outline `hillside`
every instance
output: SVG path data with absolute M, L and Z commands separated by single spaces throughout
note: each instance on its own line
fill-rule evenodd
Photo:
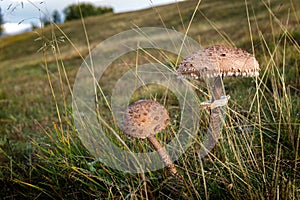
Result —
M 196 182 L 191 181 L 194 188 L 189 190 L 184 186 L 172 185 L 172 179 L 160 186 L 160 181 L 164 181 L 165 173 L 157 180 L 151 182 L 152 173 L 148 174 L 148 189 L 163 199 L 167 193 L 174 199 L 179 195 L 171 188 L 176 187 L 184 191 L 184 195 L 191 196 L 229 199 L 236 198 L 256 199 L 255 190 L 268 193 L 259 196 L 272 199 L 278 194 L 287 199 L 300 195 L 299 155 L 300 129 L 299 113 L 300 107 L 300 46 L 300 0 L 248 1 L 247 7 L 244 0 L 203 0 L 197 8 L 198 1 L 186 1 L 128 13 L 110 14 L 73 21 L 58 25 L 52 25 L 28 33 L 0 38 L 0 180 L 4 186 L 0 191 L 0 196 L 10 197 L 14 196 L 31 198 L 36 197 L 41 193 L 42 197 L 63 198 L 82 198 L 86 192 L 97 198 L 124 198 L 135 190 L 145 190 L 138 188 L 142 177 L 122 175 L 112 170 L 99 167 L 104 171 L 109 171 L 110 175 L 92 174 L 84 171 L 89 156 L 82 152 L 83 146 L 70 147 L 70 152 L 79 157 L 64 154 L 59 149 L 60 160 L 53 161 L 53 169 L 47 169 L 47 164 L 39 164 L 51 157 L 45 145 L 53 145 L 48 136 L 63 133 L 76 132 L 70 116 L 71 110 L 71 95 L 69 90 L 72 86 L 78 69 L 90 50 L 107 38 L 126 30 L 138 27 L 166 27 L 186 34 L 204 46 L 223 44 L 240 47 L 250 52 L 254 52 L 262 68 L 258 92 L 261 94 L 256 108 L 249 99 L 255 99 L 257 94 L 250 86 L 253 80 L 225 80 L 226 88 L 234 100 L 231 104 L 231 114 L 239 110 L 262 109 L 260 121 L 247 114 L 245 121 L 257 124 L 261 129 L 251 135 L 254 152 L 250 157 L 258 160 L 248 160 L 254 167 L 249 169 L 247 161 L 233 163 L 228 167 L 222 143 L 217 151 L 221 164 L 212 164 L 206 160 L 215 173 L 220 173 L 220 178 L 210 175 L 205 186 L 205 178 L 197 178 Z M 62 169 L 75 174 L 74 177 L 62 176 L 51 179 L 52 175 Z M 198 171 L 189 173 L 200 176 L 203 170 L 198 162 Z M 178 165 L 182 164 L 187 159 L 187 165 L 194 165 L 188 158 L 182 158 Z M 107 82 L 100 87 L 109 92 L 111 85 Z M 119 63 L 136 63 L 127 57 Z M 234 172 L 240 164 L 246 168 L 238 173 Z M 116 74 L 110 74 L 105 80 L 114 80 Z M 140 191 L 134 198 L 144 197 L 144 191 Z M 240 121 L 243 116 L 237 115 L 234 120 Z M 127 180 L 128 187 L 123 185 L 122 178 Z M 53 141 L 65 141 L 53 136 Z M 164 194 L 156 192 L 161 186 Z M 15 172 L 11 171 L 10 163 L 14 165 Z M 65 187 L 64 182 L 71 184 L 70 188 Z M 65 188 L 70 196 L 62 194 Z M 102 189 L 103 188 L 111 187 L 113 191 Z M 265 144 L 262 155 L 260 147 Z M 37 148 L 36 145 L 41 143 L 42 149 Z M 247 90 L 254 91 L 251 97 Z M 84 185 L 81 191 L 78 183 Z M 73 166 L 81 168 L 77 172 Z M 252 193 L 247 197 L 245 191 Z M 85 157 L 84 161 L 80 160 L 80 156 Z M 25 195 L 28 188 L 32 191 Z M 59 163 L 68 163 L 62 167 Z M 254 176 L 248 179 L 248 173 Z M 281 189 L 280 181 L 284 182 Z M 109 178 L 117 176 L 116 180 Z M 259 175 L 263 170 L 264 176 Z M 230 175 L 225 174 L 226 169 Z M 26 169 L 31 169 L 30 174 Z M 263 185 L 253 186 L 259 183 Z M 76 189 L 80 190 L 77 195 Z M 59 190 L 54 194 L 50 193 Z
M 5 103 L 4 114 L 2 114 L 1 121 L 5 127 L 18 122 L 16 125 L 26 129 L 28 125 L 33 120 L 27 117 L 44 121 L 45 115 L 49 116 L 41 110 L 47 110 L 43 97 L 49 95 L 48 85 L 43 67 L 43 55 L 40 49 L 46 44 L 48 51 L 47 61 L 50 68 L 55 62 L 55 57 L 51 52 L 51 45 L 54 45 L 55 38 L 63 37 L 64 42 L 59 43 L 60 53 L 59 58 L 64 61 L 64 65 L 68 68 L 68 72 L 74 76 L 83 59 L 79 56 L 86 57 L 88 49 L 82 23 L 80 20 L 66 23 L 59 26 L 64 33 L 59 32 L 54 26 L 19 35 L 0 38 L 0 48 L 1 88 L 0 93 Z M 244 47 L 251 52 L 251 44 L 247 16 L 244 1 L 237 0 L 233 0 L 224 5 L 222 1 L 216 0 L 211 1 L 205 1 L 201 3 L 188 31 L 188 35 L 198 41 L 204 46 L 221 43 L 234 45 L 240 47 Z M 164 26 L 185 33 L 195 8 L 197 2 L 193 1 L 187 1 L 176 4 L 163 6 L 134 12 L 117 14 L 112 14 L 96 17 L 91 17 L 84 20 L 88 35 L 88 39 L 92 48 L 105 39 L 120 32 L 136 27 L 160 27 Z M 292 8 L 290 3 L 282 3 L 279 1 L 273 1 L 270 8 L 273 13 L 269 13 L 263 2 L 257 2 L 249 3 L 249 13 L 254 45 L 257 47 L 262 46 L 264 42 L 259 40 L 259 34 L 263 35 L 265 39 L 274 39 L 281 36 L 282 31 L 277 21 L 271 18 L 271 14 L 277 16 L 279 21 L 282 25 L 287 24 L 287 28 L 291 34 L 299 37 L 299 30 L 297 30 L 300 8 L 296 0 Z M 12 106 L 12 109 L 6 113 L 6 106 Z M 72 41 L 77 50 L 72 46 L 68 40 Z M 32 90 L 33 86 L 37 90 Z M 80 54 L 76 51 L 79 50 Z

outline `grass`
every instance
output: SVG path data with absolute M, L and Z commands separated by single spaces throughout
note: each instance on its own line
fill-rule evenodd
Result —
M 300 60 L 300 34 L 299 30 L 300 2 L 291 0 L 279 1 L 245 1 L 235 0 L 227 1 L 214 0 L 201 2 L 199 8 L 194 0 L 128 13 L 112 14 L 84 19 L 87 35 L 85 35 L 82 20 L 64 23 L 58 27 L 54 25 L 25 34 L 0 38 L 0 161 L 0 195 L 2 199 L 35 198 L 62 199 L 229 199 L 300 199 L 299 149 L 300 143 Z M 200 136 L 205 132 L 208 125 L 209 113 L 205 110 L 201 110 L 199 136 L 191 147 L 175 163 L 179 171 L 185 177 L 185 183 L 179 182 L 164 169 L 143 174 L 130 174 L 112 169 L 95 160 L 79 139 L 72 116 L 71 102 L 72 88 L 78 68 L 89 51 L 88 40 L 91 48 L 111 36 L 132 27 L 163 26 L 180 31 L 197 40 L 203 46 L 221 43 L 240 47 L 254 53 L 261 66 L 260 76 L 256 79 L 224 79 L 226 92 L 231 96 L 229 103 L 225 124 L 217 147 L 213 153 L 201 161 L 198 157 L 199 149 L 202 141 Z M 131 101 L 142 98 L 155 99 L 166 106 L 171 115 L 170 125 L 165 132 L 157 136 L 161 143 L 166 144 L 176 133 L 180 117 L 178 102 L 172 93 L 164 88 L 145 86 L 137 91 Z M 110 73 L 99 81 L 101 88 L 108 97 L 111 93 L 112 87 L 122 73 L 138 64 L 146 63 L 153 60 L 149 55 L 132 53 L 121 58 L 114 62 L 110 69 L 120 68 L 120 73 Z M 123 136 L 119 128 L 114 125 L 106 101 L 99 101 L 100 114 L 129 147 L 134 146 L 133 151 L 141 152 L 152 151 L 151 145 L 147 141 L 131 140 Z M 150 51 L 160 62 L 173 66 L 176 60 L 173 56 Z M 192 83 L 201 100 L 207 99 L 205 84 Z M 107 134 L 111 134 L 110 129 L 106 129 Z

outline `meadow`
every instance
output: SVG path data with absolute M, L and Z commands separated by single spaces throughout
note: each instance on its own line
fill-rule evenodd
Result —
M 17 35 L 0 38 L 0 199 L 173 199 L 300 199 L 300 32 L 300 1 L 294 0 L 258 0 L 254 1 L 230 0 L 204 0 L 202 1 L 185 1 L 138 11 L 90 17 L 57 25 L 52 24 L 44 28 Z M 254 54 L 260 65 L 261 69 L 259 77 L 243 79 L 235 78 L 224 79 L 225 92 L 230 95 L 224 125 L 219 142 L 213 152 L 203 159 L 199 159 L 198 153 L 202 141 L 200 135 L 206 132 L 209 121 L 209 110 L 200 110 L 201 117 L 199 135 L 194 144 L 174 163 L 180 174 L 184 177 L 184 181 L 180 181 L 165 169 L 138 174 L 124 173 L 104 165 L 89 152 L 79 139 L 72 114 L 72 90 L 78 69 L 91 50 L 100 42 L 123 31 L 139 27 L 164 27 L 181 32 L 194 39 L 204 47 L 217 44 L 236 46 Z M 131 53 L 113 62 L 110 69 L 99 82 L 98 94 L 109 98 L 115 83 L 122 74 L 140 64 L 158 60 L 174 71 L 178 63 L 176 56 L 154 51 L 149 53 Z M 165 145 L 176 133 L 180 116 L 178 102 L 172 93 L 167 90 L 156 86 L 146 86 L 136 92 L 132 101 L 144 98 L 157 100 L 167 108 L 171 117 L 170 124 L 163 133 L 156 137 Z M 108 125 L 105 130 L 109 135 L 112 129 L 136 152 L 153 151 L 151 145 L 147 142 L 142 143 L 137 139 L 129 140 L 113 122 L 107 101 L 98 101 L 97 105 L 100 114 Z M 205 83 L 190 82 L 201 100 L 208 100 L 209 96 Z

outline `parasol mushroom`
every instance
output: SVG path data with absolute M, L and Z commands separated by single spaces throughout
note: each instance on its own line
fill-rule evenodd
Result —
M 169 155 L 164 147 L 162 147 L 155 137 L 155 134 L 163 130 L 167 127 L 170 118 L 167 111 L 164 107 L 156 101 L 148 100 L 140 100 L 128 107 L 125 112 L 123 116 L 122 129 L 125 134 L 130 137 L 137 138 L 147 138 L 153 146 L 158 153 L 162 160 L 164 162 L 171 174 L 177 177 L 180 177 L 177 172 L 176 168 L 171 160 Z
M 210 147 L 205 144 L 208 150 L 212 149 L 218 139 L 219 134 L 221 127 L 220 112 L 221 114 L 220 106 L 225 106 L 230 96 L 225 96 L 225 92 L 223 88 L 223 84 L 222 77 L 235 77 L 239 76 L 246 77 L 254 77 L 259 75 L 259 64 L 253 55 L 239 48 L 231 47 L 223 45 L 216 45 L 214 46 L 208 47 L 198 51 L 186 58 L 180 63 L 177 71 L 179 76 L 194 79 L 200 79 L 208 81 L 208 86 L 211 93 L 211 101 L 202 103 L 202 105 L 208 105 L 211 107 L 210 120 L 210 124 L 208 129 L 209 137 L 208 144 Z M 221 96 L 223 92 L 224 96 Z

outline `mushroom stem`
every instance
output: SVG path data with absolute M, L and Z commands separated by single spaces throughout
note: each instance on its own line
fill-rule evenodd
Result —
M 203 145 L 206 149 L 201 148 L 200 156 L 201 155 L 206 155 L 205 151 L 206 152 L 210 152 L 214 147 L 218 140 L 220 134 L 221 128 L 221 116 L 222 108 L 218 106 L 213 108 L 210 111 L 210 116 L 209 127 L 207 133 L 207 137 Z M 211 92 L 211 101 L 212 103 L 216 100 L 220 99 L 223 93 L 225 94 L 223 87 L 223 82 L 221 76 L 216 76 L 218 77 L 211 79 L 213 80 L 208 80 L 208 86 Z
M 178 174 L 178 173 L 175 166 L 174 165 L 168 153 L 164 147 L 162 146 L 161 145 L 154 136 L 149 136 L 147 139 L 150 141 L 154 148 L 158 153 L 160 157 L 167 167 L 171 174 L 177 177 L 181 177 Z

